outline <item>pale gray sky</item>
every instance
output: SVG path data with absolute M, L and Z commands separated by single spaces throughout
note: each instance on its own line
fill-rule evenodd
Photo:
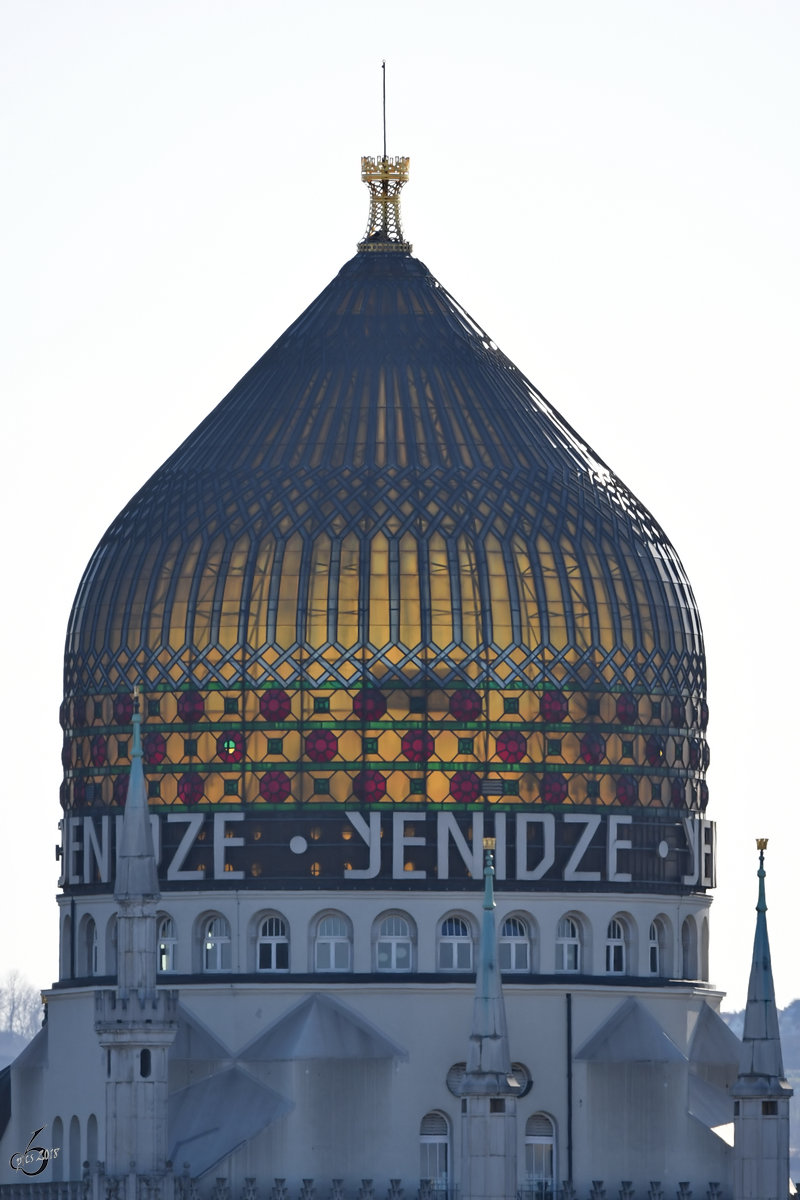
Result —
M 403 208 L 406 234 L 421 259 L 657 516 L 680 553 L 698 597 L 706 635 L 710 678 L 711 805 L 719 834 L 719 884 L 712 912 L 712 976 L 735 1008 L 743 1004 L 755 915 L 755 836 L 768 836 L 768 901 L 779 1002 L 800 996 L 793 893 L 798 778 L 788 764 L 797 744 L 792 679 L 800 679 L 795 590 L 798 356 L 800 6 L 786 1 L 508 0 L 494 4 L 409 0 L 399 5 L 180 0 L 7 0 L 0 10 L 2 157 L 2 514 L 5 551 L 0 734 L 4 767 L 0 973 L 15 965 L 41 987 L 56 977 L 56 824 L 59 817 L 61 664 L 66 621 L 80 574 L 102 532 L 129 497 L 352 255 L 366 223 L 367 195 L 359 180 L 359 155 L 381 150 L 380 60 L 388 59 L 389 151 L 412 157 Z

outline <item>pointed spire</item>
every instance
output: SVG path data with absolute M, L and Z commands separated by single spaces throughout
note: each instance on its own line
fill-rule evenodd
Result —
M 753 1083 L 753 1077 L 760 1079 L 759 1090 L 777 1086 L 782 1082 L 785 1087 L 778 1019 L 766 918 L 764 852 L 767 846 L 767 839 L 757 839 L 759 854 L 757 918 L 742 1041 L 739 1076 L 736 1087 Z
M 386 64 L 384 59 L 382 63 L 383 107 L 383 152 L 381 157 L 361 157 L 361 177 L 368 187 L 370 195 L 370 209 L 367 229 L 363 239 L 358 245 L 358 252 L 398 252 L 410 254 L 412 250 L 411 244 L 404 240 L 400 217 L 400 193 L 409 176 L 409 157 L 389 157 L 387 153 L 386 130 Z
M 138 687 L 134 691 L 133 731 L 131 764 L 117 865 L 114 895 L 118 901 L 129 900 L 158 899 L 160 894 L 149 814 L 142 752 L 140 699 Z
M 493 892 L 494 876 L 493 852 L 495 847 L 495 838 L 484 838 L 483 845 L 485 854 L 483 915 L 479 965 L 477 975 L 469 1053 L 466 1072 L 462 1085 L 462 1094 L 498 1096 L 519 1094 L 519 1085 L 512 1075 L 502 983 L 498 961 Z

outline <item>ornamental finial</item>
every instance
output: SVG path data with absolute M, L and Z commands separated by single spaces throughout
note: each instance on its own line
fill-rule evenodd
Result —
M 361 177 L 368 187 L 370 194 L 370 207 L 368 225 L 364 238 L 358 245 L 358 252 L 398 252 L 410 254 L 413 246 L 404 240 L 400 219 L 400 192 L 409 175 L 409 157 L 389 157 L 385 155 L 380 158 L 361 157 Z
M 409 157 L 388 157 L 386 146 L 386 67 L 385 59 L 382 63 L 383 97 L 383 153 L 381 157 L 364 156 L 361 160 L 361 177 L 368 187 L 370 194 L 370 208 L 368 226 L 363 239 L 358 245 L 358 252 L 392 252 L 411 253 L 412 245 L 403 239 L 400 217 L 400 192 L 409 175 Z

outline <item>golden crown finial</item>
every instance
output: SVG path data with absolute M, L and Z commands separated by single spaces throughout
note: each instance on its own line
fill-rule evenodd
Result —
M 756 838 L 757 849 L 762 852 L 767 849 L 768 842 L 768 838 Z
M 358 245 L 359 252 L 393 252 L 411 253 L 412 245 L 404 240 L 400 220 L 400 191 L 409 178 L 409 157 L 377 157 L 363 156 L 361 160 L 361 177 L 368 187 L 370 194 L 370 208 L 368 226 L 363 239 Z
M 413 247 L 403 237 L 400 219 L 400 192 L 409 175 L 409 157 L 391 157 L 387 155 L 386 130 L 386 64 L 384 59 L 382 63 L 383 103 L 383 154 L 379 157 L 363 156 L 361 160 L 361 177 L 368 187 L 370 194 L 370 210 L 367 230 L 363 239 L 358 245 L 359 252 L 383 252 L 390 251 L 410 253 Z

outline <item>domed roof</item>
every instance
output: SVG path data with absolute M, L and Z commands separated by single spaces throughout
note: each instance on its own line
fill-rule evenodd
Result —
M 136 682 L 146 691 L 151 768 L 160 781 L 150 803 L 337 801 L 341 803 L 478 802 L 486 795 L 533 802 L 704 806 L 705 665 L 698 611 L 678 556 L 654 518 L 402 243 L 370 245 L 366 238 L 359 252 L 134 497 L 106 532 L 84 574 L 70 618 L 65 659 L 65 803 L 71 807 L 110 805 L 124 796 L 125 754 L 115 756 L 111 734 L 130 719 L 128 693 Z

